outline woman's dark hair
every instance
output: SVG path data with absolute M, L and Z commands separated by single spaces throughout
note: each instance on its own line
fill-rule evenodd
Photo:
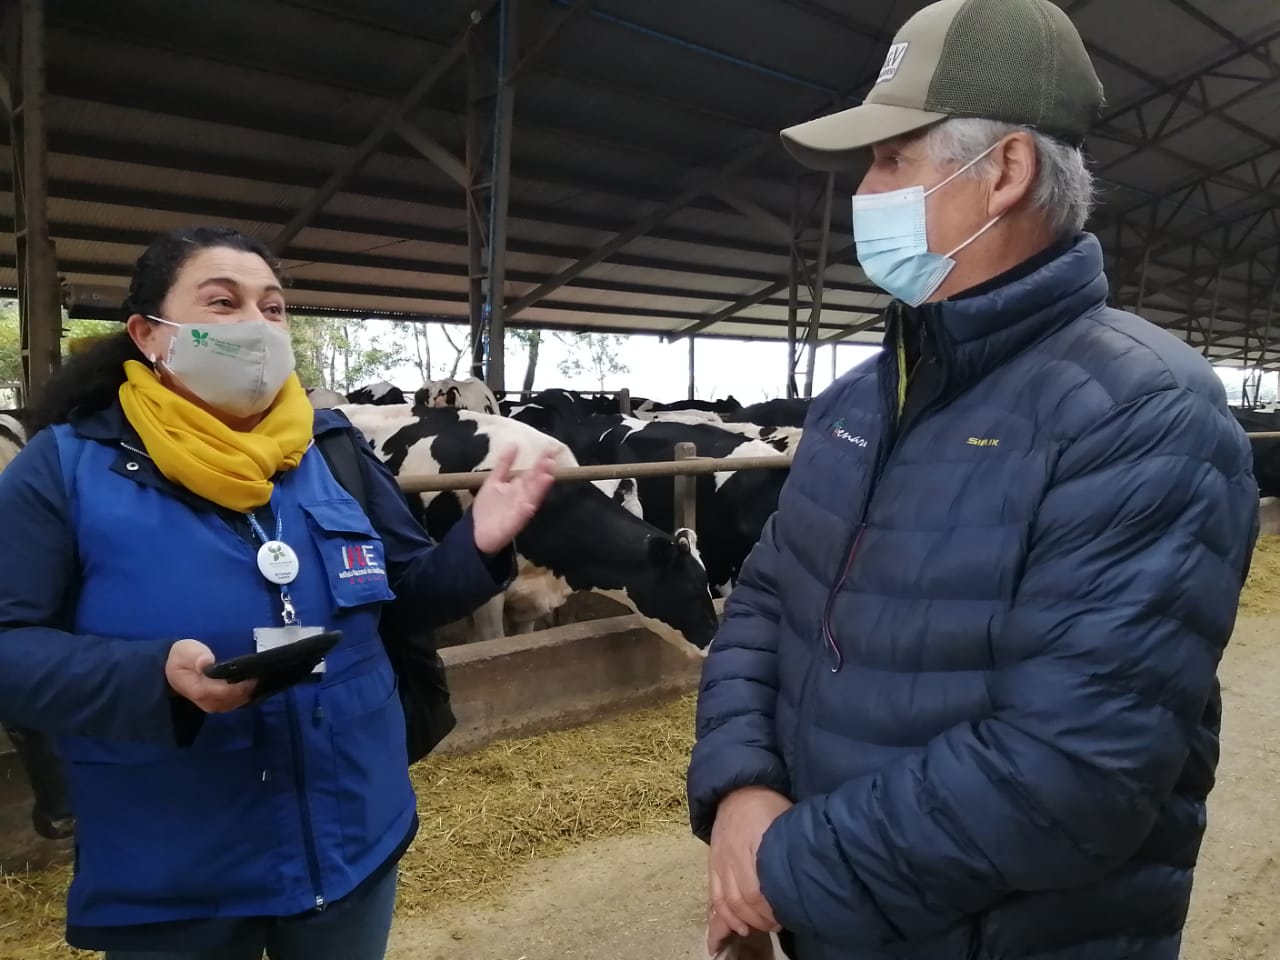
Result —
M 83 352 L 68 358 L 51 379 L 42 394 L 34 400 L 25 418 L 30 434 L 52 424 L 66 422 L 74 409 L 103 409 L 115 402 L 119 387 L 125 381 L 124 364 L 127 360 L 150 362 L 138 349 L 126 330 L 106 337 Z M 258 241 L 230 228 L 200 226 L 173 231 L 156 237 L 136 261 L 128 294 L 122 306 L 122 321 L 134 314 L 159 314 L 162 303 L 182 266 L 198 251 L 214 248 L 226 248 L 258 255 L 279 275 L 279 267 L 268 249 Z

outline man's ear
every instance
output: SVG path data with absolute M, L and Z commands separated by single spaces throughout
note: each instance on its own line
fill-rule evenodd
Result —
M 1004 215 L 1030 197 L 1035 186 L 1039 165 L 1038 151 L 1033 137 L 1025 131 L 1018 131 L 1003 138 L 990 156 L 998 171 L 988 198 L 988 220 Z

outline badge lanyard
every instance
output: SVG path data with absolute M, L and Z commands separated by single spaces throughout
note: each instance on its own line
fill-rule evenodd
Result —
M 280 586 L 283 623 L 285 627 L 298 626 L 299 622 L 287 585 L 293 582 L 298 573 L 299 562 L 296 552 L 283 541 L 283 526 L 282 511 L 277 508 L 275 539 L 269 539 L 253 512 L 247 514 L 248 521 L 255 535 L 262 543 L 257 554 L 257 565 L 265 579 Z

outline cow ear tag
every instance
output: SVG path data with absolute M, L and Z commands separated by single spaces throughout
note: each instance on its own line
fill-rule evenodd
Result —
M 287 544 L 278 540 L 269 540 L 261 546 L 257 554 L 257 562 L 259 570 L 268 581 L 278 584 L 287 584 L 293 582 L 299 572 L 299 560 L 295 551 Z

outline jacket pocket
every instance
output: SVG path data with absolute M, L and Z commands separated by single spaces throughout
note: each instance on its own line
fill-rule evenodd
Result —
M 301 505 L 308 518 L 314 540 L 321 555 L 332 598 L 337 607 L 345 609 L 395 599 L 389 583 L 384 546 L 364 512 L 355 501 L 333 499 Z
M 206 714 L 201 720 L 199 731 L 192 745 L 182 747 L 151 743 L 112 740 L 78 736 L 63 736 L 56 739 L 57 752 L 67 762 L 108 765 L 157 764 L 179 763 L 204 756 L 212 756 L 252 749 L 254 745 L 254 712 L 249 708 L 218 714 Z
M 276 872 L 279 853 L 274 846 L 272 785 L 263 781 L 261 760 L 253 750 L 185 754 L 156 762 L 150 758 L 82 761 L 68 763 L 67 773 L 76 818 L 77 874 L 69 904 L 73 921 L 94 924 L 143 923 L 199 911 L 227 899 L 260 907 L 279 896 Z
M 344 850 L 349 862 L 354 862 L 382 842 L 386 834 L 413 804 L 405 744 L 405 719 L 395 675 L 385 660 L 379 667 L 326 689 L 325 697 L 332 720 L 331 729 L 334 766 L 334 788 L 338 801 Z

